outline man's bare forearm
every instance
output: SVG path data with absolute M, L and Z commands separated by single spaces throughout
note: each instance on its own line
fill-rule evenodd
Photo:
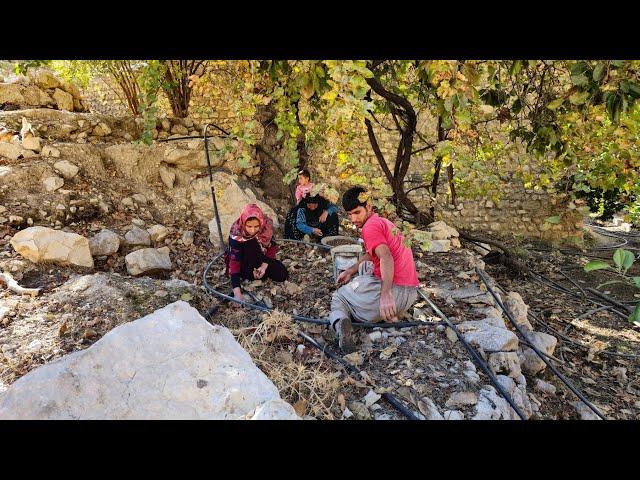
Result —
M 389 253 L 385 253 L 380 258 L 380 264 L 381 278 L 382 282 L 381 289 L 382 292 L 390 292 L 393 286 L 394 270 L 394 264 L 392 255 Z

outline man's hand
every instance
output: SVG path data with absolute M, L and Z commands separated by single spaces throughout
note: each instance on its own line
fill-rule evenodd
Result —
M 324 223 L 326 220 L 328 216 L 328 211 L 326 210 L 324 210 L 320 216 L 319 219 L 320 223 Z
M 397 315 L 396 305 L 391 291 L 382 291 L 380 299 L 380 314 L 383 321 L 392 322 L 399 322 Z
M 266 271 L 268 267 L 268 263 L 264 263 L 258 268 L 254 268 L 253 272 L 254 278 L 255 279 L 260 279 L 264 276 Z
M 323 235 L 323 231 L 318 228 L 313 228 L 313 232 L 315 236 L 322 237 Z
M 336 280 L 336 285 L 341 286 L 349 282 L 355 273 L 350 270 L 352 269 L 347 269 L 340 273 Z

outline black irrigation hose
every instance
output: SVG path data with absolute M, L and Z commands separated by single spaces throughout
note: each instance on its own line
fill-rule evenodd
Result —
M 517 323 L 516 323 L 511 314 L 506 308 L 502 302 L 498 297 L 490 285 L 484 273 L 476 266 L 476 272 L 480 277 L 489 292 L 505 314 L 510 322 L 520 334 L 531 346 L 530 348 L 535 352 L 544 363 L 548 365 L 555 375 L 588 407 L 597 415 L 602 419 L 606 420 L 603 414 L 585 398 L 583 394 L 573 386 L 573 384 L 560 373 L 543 355 Z
M 464 338 L 457 328 L 439 308 L 419 289 L 418 292 L 421 297 L 425 300 L 436 313 L 455 333 L 468 352 L 477 363 L 503 397 L 515 411 L 521 420 L 527 420 L 525 416 L 515 404 L 508 393 L 504 389 L 498 380 L 496 376 L 490 369 L 486 363 L 478 353 Z
M 218 291 L 209 284 L 206 278 L 208 273 L 214 262 L 218 260 L 225 252 L 221 250 L 206 266 L 202 276 L 203 286 L 211 293 L 225 300 L 231 301 L 253 309 L 265 312 L 272 312 L 274 309 L 235 299 L 235 298 Z M 377 328 L 404 328 L 426 326 L 437 326 L 441 322 L 402 322 L 392 323 L 382 322 L 378 323 L 362 322 L 358 322 L 354 321 L 352 324 L 354 328 L 368 328 L 372 329 Z M 318 319 L 295 314 L 291 314 L 292 318 L 297 321 L 323 325 L 330 325 L 329 320 Z M 301 243 L 313 246 L 318 246 L 315 244 L 310 244 L 305 242 L 293 241 L 296 243 Z M 290 241 L 287 239 L 280 239 L 277 241 Z
M 360 370 L 339 356 L 334 353 L 325 346 L 324 347 L 319 344 L 311 337 L 299 331 L 298 335 L 304 340 L 309 343 L 324 354 L 343 365 L 347 370 L 358 374 L 361 378 L 365 378 Z M 392 395 L 386 392 L 380 395 L 397 410 L 410 420 L 420 420 L 416 416 Z
M 596 305 L 601 306 L 605 306 L 605 304 L 599 302 L 589 297 L 584 298 L 558 284 L 551 279 L 539 273 L 531 272 L 534 279 L 547 287 L 574 298 L 581 300 L 586 300 Z M 622 319 L 627 320 L 628 316 L 621 312 L 612 308 L 609 309 L 616 314 Z

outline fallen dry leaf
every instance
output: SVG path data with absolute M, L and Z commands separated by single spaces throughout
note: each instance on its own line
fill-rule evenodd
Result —
M 348 361 L 352 365 L 357 367 L 363 364 L 364 360 L 364 358 L 361 352 L 353 352 L 353 353 L 346 355 L 343 356 L 344 359 Z
M 293 407 L 295 411 L 298 416 L 303 417 L 306 413 L 308 406 L 308 402 L 303 399 L 299 399 L 293 406 Z
M 379 358 L 383 360 L 387 360 L 398 350 L 398 346 L 396 345 L 392 345 L 386 348 L 380 353 Z

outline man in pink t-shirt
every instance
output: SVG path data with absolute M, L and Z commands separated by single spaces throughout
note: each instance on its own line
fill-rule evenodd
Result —
M 356 264 L 343 272 L 337 277 L 337 283 L 342 286 L 333 294 L 330 315 L 331 326 L 338 335 L 340 348 L 344 351 L 353 350 L 351 318 L 365 322 L 398 322 L 400 314 L 408 310 L 417 298 L 418 277 L 411 249 L 403 245 L 404 237 L 393 223 L 373 212 L 373 207 L 367 200 L 367 191 L 362 187 L 353 187 L 343 194 L 342 202 L 351 222 L 357 227 L 362 229 L 361 235 L 367 252 Z

